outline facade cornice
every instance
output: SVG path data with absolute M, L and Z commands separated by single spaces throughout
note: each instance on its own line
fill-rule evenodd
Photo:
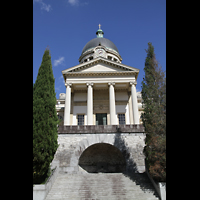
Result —
M 119 76 L 124 76 L 131 75 L 135 75 L 138 73 L 136 72 L 127 71 L 117 72 L 109 71 L 111 72 L 73 72 L 65 73 L 65 75 L 69 77 L 70 76 L 80 76 L 78 77 L 87 76 L 98 76 L 96 75 L 101 76 L 109 75 L 114 76 L 112 75 Z
M 87 68 L 93 65 L 100 63 L 107 64 L 114 67 L 118 68 L 125 71 L 129 71 L 139 73 L 139 69 L 135 68 L 132 67 L 124 64 L 113 61 L 107 59 L 102 57 L 97 57 L 99 58 L 96 58 L 90 61 L 83 63 L 80 64 L 70 68 L 62 71 L 62 74 L 65 74 L 77 72 L 80 70 L 86 69 Z M 81 73 L 87 73 L 85 72 L 78 72 Z

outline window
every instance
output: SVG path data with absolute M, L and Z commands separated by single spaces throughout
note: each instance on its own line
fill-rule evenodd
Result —
M 112 60 L 112 57 L 110 56 L 107 57 L 109 58 L 107 59 Z
M 84 115 L 78 115 L 78 125 L 84 125 Z
M 89 60 L 92 60 L 93 59 L 92 55 L 90 58 L 89 56 Z
M 96 116 L 96 125 L 107 125 L 107 113 L 97 113 Z
M 125 124 L 125 114 L 118 114 L 119 124 Z
M 118 59 L 114 58 L 114 61 L 117 62 L 117 60 Z

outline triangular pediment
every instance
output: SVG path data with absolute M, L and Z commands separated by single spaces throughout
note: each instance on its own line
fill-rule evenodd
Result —
M 121 63 L 116 62 L 103 58 L 96 58 L 96 59 L 83 63 L 68 69 L 62 71 L 63 74 L 70 73 L 70 72 L 75 73 L 73 72 L 82 73 L 88 73 L 92 72 L 96 73 L 101 72 L 128 72 L 126 71 L 132 72 L 138 72 L 139 74 L 139 69 L 128 66 Z
M 82 69 L 81 69 L 76 72 L 113 72 L 120 71 L 124 71 L 124 70 L 110 65 L 107 63 L 103 63 L 99 62 L 101 63 L 93 63 L 92 65 Z

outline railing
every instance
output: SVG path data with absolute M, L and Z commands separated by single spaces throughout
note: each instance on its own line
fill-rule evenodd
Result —
M 134 124 L 130 125 L 87 125 L 79 126 L 81 125 L 65 126 L 59 126 L 58 129 L 58 134 L 79 134 L 83 133 L 87 134 L 102 133 L 139 133 L 144 133 L 144 126 L 141 124 Z

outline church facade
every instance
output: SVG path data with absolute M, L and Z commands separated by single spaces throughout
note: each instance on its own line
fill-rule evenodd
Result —
M 62 71 L 62 74 L 65 81 L 66 93 L 60 93 L 56 107 L 58 117 L 61 121 L 58 128 L 58 142 L 59 146 L 55 154 L 52 162 L 52 166 L 58 166 L 60 171 L 65 173 L 106 172 L 113 172 L 132 171 L 142 173 L 145 171 L 145 157 L 143 153 L 143 149 L 145 145 L 145 140 L 146 134 L 140 118 L 143 111 L 141 93 L 136 91 L 137 78 L 139 73 L 139 69 L 126 65 L 121 63 L 122 59 L 115 44 L 109 40 L 103 37 L 103 31 L 99 28 L 96 33 L 97 37 L 91 40 L 85 45 L 79 58 L 79 64 L 75 66 Z
M 58 116 L 61 121 L 60 125 L 70 126 L 85 125 L 116 125 L 123 124 L 127 125 L 132 124 L 141 124 L 142 122 L 140 117 L 143 109 L 142 106 L 141 92 L 136 93 L 137 78 L 139 73 L 139 69 L 126 65 L 121 63 L 122 59 L 115 44 L 111 41 L 103 37 L 104 32 L 99 28 L 96 33 L 97 37 L 91 40 L 85 45 L 79 58 L 79 64 L 75 66 L 62 71 L 62 74 L 65 81 L 66 93 L 60 93 L 56 107 Z

